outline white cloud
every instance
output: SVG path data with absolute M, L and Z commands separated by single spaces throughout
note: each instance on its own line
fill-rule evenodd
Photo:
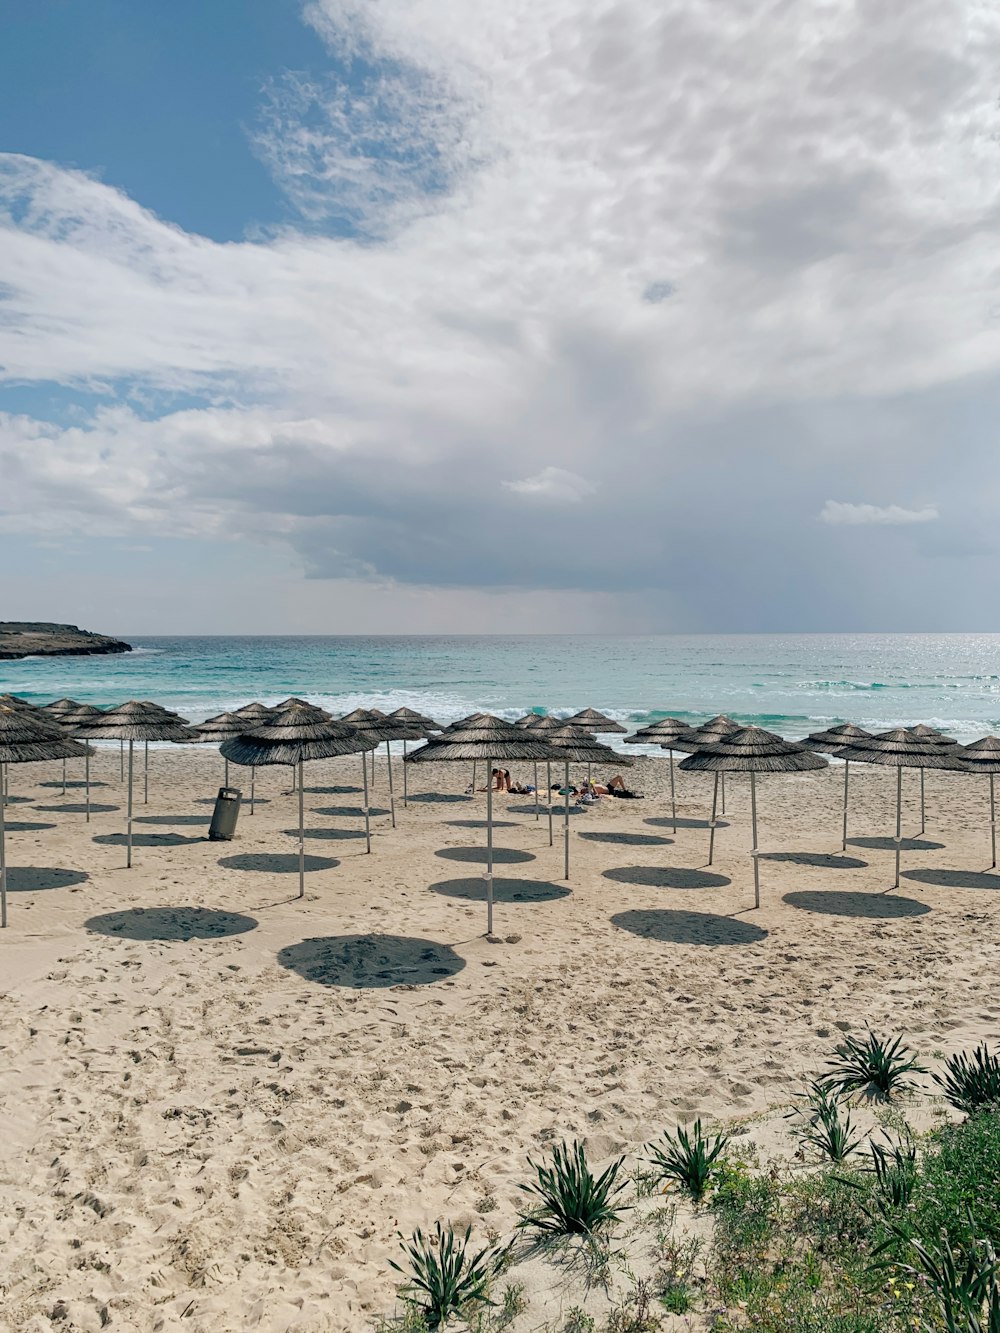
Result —
M 908 509 L 897 505 L 881 506 L 840 502 L 828 500 L 818 515 L 820 521 L 833 525 L 903 525 L 925 523 L 939 520 L 938 508 L 930 504 L 919 509 Z
M 569 470 L 548 466 L 535 475 L 519 480 L 504 480 L 501 484 L 506 488 L 522 496 L 556 503 L 578 503 L 596 491 L 596 486 L 585 478 Z

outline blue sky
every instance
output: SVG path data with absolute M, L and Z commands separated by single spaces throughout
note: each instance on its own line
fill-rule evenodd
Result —
M 777 9 L 763 0 L 618 0 L 608 8 L 570 0 L 186 0 L 168 5 L 118 0 L 6 5 L 0 63 L 0 552 L 9 571 L 0 616 L 88 621 L 111 632 L 338 632 L 995 629 L 996 423 L 1000 389 L 1000 275 L 997 270 L 1000 14 L 969 0 L 917 0 L 904 14 L 833 0 Z

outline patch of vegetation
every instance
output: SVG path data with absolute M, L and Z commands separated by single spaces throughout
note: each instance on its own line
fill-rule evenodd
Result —
M 914 1087 L 912 1075 L 927 1072 L 903 1043 L 902 1037 L 882 1038 L 869 1031 L 865 1040 L 848 1036 L 843 1043 L 835 1048 L 836 1057 L 828 1062 L 829 1072 L 821 1082 L 841 1094 L 859 1092 L 876 1101 L 890 1101 Z
M 418 1228 L 409 1240 L 399 1237 L 407 1262 L 405 1266 L 391 1259 L 389 1265 L 406 1279 L 400 1294 L 419 1314 L 428 1330 L 437 1330 L 452 1317 L 466 1314 L 478 1305 L 491 1304 L 489 1286 L 499 1270 L 502 1255 L 488 1247 L 473 1252 L 470 1247 L 471 1227 L 467 1228 L 463 1236 L 457 1236 L 453 1226 L 444 1227 L 439 1220 L 431 1237 Z
M 627 1181 L 620 1178 L 624 1158 L 618 1157 L 600 1176 L 594 1177 L 581 1144 L 575 1140 L 570 1147 L 563 1143 L 555 1147 L 549 1163 L 537 1163 L 528 1158 L 529 1165 L 536 1171 L 536 1181 L 519 1185 L 520 1190 L 540 1201 L 532 1211 L 522 1216 L 518 1226 L 556 1235 L 589 1235 L 620 1221 L 620 1194 L 626 1187 Z
M 990 1053 L 988 1046 L 984 1044 L 974 1051 L 971 1058 L 963 1052 L 946 1059 L 946 1071 L 944 1075 L 933 1074 L 933 1079 L 941 1088 L 946 1100 L 956 1109 L 968 1115 L 973 1115 L 984 1108 L 1000 1106 L 1000 1057 Z
M 704 1197 L 720 1157 L 729 1142 L 728 1136 L 721 1134 L 709 1139 L 702 1131 L 702 1122 L 697 1119 L 690 1133 L 682 1126 L 674 1132 L 665 1131 L 661 1142 L 650 1145 L 650 1155 L 647 1162 L 659 1179 L 673 1182 L 698 1202 Z
M 824 1083 L 815 1081 L 809 1085 L 805 1095 L 805 1104 L 795 1109 L 791 1114 L 799 1119 L 792 1131 L 804 1146 L 813 1148 L 825 1159 L 834 1163 L 841 1163 L 861 1146 L 862 1136 L 854 1133 L 850 1113 L 837 1093 Z

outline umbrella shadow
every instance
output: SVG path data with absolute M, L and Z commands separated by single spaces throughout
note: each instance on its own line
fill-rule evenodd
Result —
M 66 803 L 59 805 L 36 805 L 35 809 L 40 812 L 85 814 L 87 810 L 87 803 Z M 91 802 L 89 808 L 91 813 L 108 813 L 120 810 L 120 806 L 109 804 Z
M 281 949 L 277 955 L 277 962 L 305 979 L 322 985 L 361 989 L 376 989 L 402 985 L 430 985 L 455 975 L 465 967 L 465 961 L 449 946 L 428 939 L 375 934 L 311 938 Z
M 986 872 L 966 871 L 941 868 L 921 868 L 901 872 L 902 877 L 915 882 L 948 887 L 993 890 L 1000 889 L 1000 875 L 996 872 Z
M 360 806 L 332 806 L 314 808 L 312 812 L 322 816 L 364 819 L 364 809 Z M 378 808 L 372 805 L 369 812 L 371 818 L 389 815 L 391 811 L 387 808 Z
M 305 794 L 313 794 L 350 795 L 363 793 L 363 788 L 356 786 L 305 786 L 303 790 Z
M 62 790 L 64 785 L 61 780 L 50 781 L 46 780 L 38 783 L 37 785 L 44 788 L 49 788 Z M 85 789 L 87 785 L 86 780 L 68 780 L 65 784 L 66 789 L 74 788 L 79 789 Z M 105 782 L 96 780 L 91 780 L 89 784 L 90 789 L 106 787 L 111 785 Z
M 509 805 L 503 808 L 509 813 L 528 814 L 533 816 L 535 812 L 534 803 L 525 805 Z M 552 806 L 554 819 L 562 819 L 567 812 L 561 796 L 558 800 L 554 800 Z M 569 810 L 570 817 L 588 814 L 591 806 L 571 804 Z M 547 818 L 548 807 L 545 802 L 541 802 L 539 806 L 540 814 Z
M 784 852 L 759 853 L 759 859 L 827 869 L 856 869 L 865 868 L 869 863 L 861 859 L 840 853 Z
M 21 832 L 40 831 L 58 827 L 54 822 L 47 822 L 20 820 L 11 821 L 7 820 L 4 825 L 6 832 Z
M 872 850 L 895 851 L 896 843 L 893 837 L 852 837 L 847 840 L 849 845 Z M 899 846 L 902 851 L 939 850 L 943 848 L 945 844 L 927 839 L 901 837 Z
M 15 804 L 30 803 L 34 798 L 24 795 L 7 794 L 5 804 L 9 806 Z M 61 806 L 57 808 L 65 808 Z M 60 786 L 61 784 L 56 784 Z
M 923 915 L 930 911 L 929 907 L 918 901 L 894 894 L 836 890 L 818 891 L 796 891 L 783 895 L 783 901 L 793 907 L 820 914 L 872 919 L 897 919 Z
M 186 837 L 180 834 L 168 833 L 133 833 L 132 840 L 133 846 L 143 847 L 185 846 L 203 842 L 205 838 L 191 837 Z M 98 834 L 92 838 L 93 843 L 115 846 L 126 846 L 128 841 L 126 833 Z
M 438 858 L 455 861 L 487 864 L 489 851 L 484 847 L 445 847 L 434 852 Z M 523 863 L 536 859 L 535 854 L 521 850 L 502 846 L 493 848 L 492 857 L 494 864 L 507 863 L 505 864 Z
M 408 803 L 449 803 L 468 802 L 474 799 L 471 795 L 438 793 L 416 793 L 409 792 L 408 797 Z
M 609 831 L 581 831 L 578 835 L 579 839 L 618 845 L 644 846 L 661 845 L 671 845 L 675 840 L 659 835 Z
M 456 819 L 444 821 L 447 826 L 459 828 L 486 829 L 490 826 L 486 819 Z M 516 821 L 493 820 L 492 828 L 508 828 L 521 827 Z
M 160 815 L 134 816 L 133 823 L 172 825 L 170 826 L 193 825 L 204 826 L 209 822 L 204 815 L 169 815 Z
M 331 827 L 323 827 L 319 828 L 304 828 L 303 837 L 307 840 L 345 840 L 365 838 L 365 829 Z M 285 835 L 299 839 L 299 830 L 296 828 L 282 830 Z
M 677 828 L 708 829 L 712 826 L 709 819 L 705 819 L 684 817 L 678 816 L 676 822 Z M 643 820 L 644 824 L 654 827 L 674 828 L 674 821 L 669 817 L 651 817 Z M 716 822 L 716 828 L 729 828 L 729 824 L 725 819 L 719 818 Z
M 547 882 L 493 877 L 493 897 L 495 902 L 508 903 L 537 902 L 551 901 L 570 896 L 571 891 L 564 886 Z M 487 902 L 486 882 L 482 877 L 441 881 L 429 886 L 430 890 L 441 895 L 473 902 Z
M 81 884 L 89 880 L 89 874 L 85 872 L 62 868 L 7 866 L 7 891 L 24 892 L 64 888 Z
M 216 798 L 196 798 L 191 802 L 195 804 L 215 806 L 216 802 Z M 256 794 L 254 804 L 259 805 L 270 803 L 271 799 Z M 249 806 L 250 802 L 250 797 L 246 790 L 241 789 L 242 797 L 242 804 Z
M 279 874 L 286 873 L 298 873 L 299 865 L 298 853 L 241 853 L 219 859 L 218 864 L 224 868 L 243 871 Z M 304 858 L 304 868 L 307 872 L 336 868 L 341 862 L 335 858 L 307 855 Z
M 660 888 L 695 889 L 724 887 L 732 882 L 728 876 L 704 870 L 665 866 L 627 866 L 608 869 L 603 872 L 603 877 L 618 882 Z
M 613 925 L 645 938 L 665 942 L 713 946 L 728 946 L 754 944 L 767 938 L 768 932 L 762 928 L 737 918 L 697 912 L 661 909 L 623 911 L 610 917 Z
M 195 907 L 164 907 L 126 909 L 93 917 L 84 922 L 85 928 L 95 933 L 141 941 L 183 941 L 226 937 L 251 931 L 259 925 L 256 919 L 239 913 Z

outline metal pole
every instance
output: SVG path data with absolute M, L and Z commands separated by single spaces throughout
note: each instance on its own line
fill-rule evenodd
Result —
M 5 805 L 6 801 L 4 784 L 6 780 L 5 773 L 6 765 L 0 760 L 0 928 L 7 928 L 7 878 L 5 852 Z
M 991 843 L 992 855 L 991 868 L 995 869 L 997 867 L 996 846 L 996 813 L 995 802 L 994 773 L 989 773 L 990 793 L 990 811 Z
M 476 760 L 474 760 L 473 763 L 472 777 L 471 790 L 474 797 L 476 790 L 476 773 L 477 769 Z
M 535 818 L 537 822 L 540 818 L 540 808 L 538 786 L 538 765 L 536 760 L 533 765 L 535 796 Z
M 255 807 L 255 769 L 251 767 L 251 799 L 250 814 L 253 815 Z
M 408 780 L 407 765 L 406 761 L 407 757 L 407 742 L 405 738 L 403 740 L 403 799 L 404 808 L 407 808 L 408 800 Z
M 843 800 L 842 848 L 845 853 L 847 846 L 848 816 L 849 778 L 850 765 L 849 760 L 845 760 L 845 774 Z
M 921 822 L 920 833 L 922 836 L 925 832 L 925 771 L 922 767 L 920 770 L 920 792 L 921 814 Z
M 493 888 L 493 818 L 492 779 L 487 784 L 487 867 L 486 878 L 488 918 L 487 929 L 487 935 L 493 935 L 493 907 L 494 903 Z M 492 760 L 486 760 L 486 771 L 489 775 L 492 771 Z
M 567 881 L 570 877 L 569 858 L 569 764 L 566 760 L 565 765 L 564 798 L 564 877 Z
M 65 799 L 67 792 L 67 762 L 65 758 L 62 761 L 62 797 Z
M 224 758 L 224 784 L 227 788 L 229 785 L 229 763 L 228 758 Z
M 298 762 L 298 780 L 299 834 L 300 843 L 299 848 L 299 898 L 304 897 L 304 801 L 302 762 L 301 757 Z
M 672 830 L 675 835 L 677 831 L 676 801 L 675 790 L 674 752 L 670 748 L 669 753 L 670 779 L 671 802 L 672 814 Z
M 549 845 L 551 848 L 554 844 L 553 825 L 553 812 L 551 774 L 551 762 L 547 759 L 546 764 L 547 796 L 549 836 Z
M 719 775 L 716 771 L 714 778 L 712 812 L 710 822 L 710 840 L 709 847 L 708 866 L 713 863 L 715 833 L 719 783 Z
M 900 852 L 901 830 L 901 803 L 902 781 L 902 767 L 900 764 L 897 768 L 897 806 L 895 848 L 895 879 L 894 888 L 898 888 L 900 883 Z
M 90 748 L 86 741 L 84 741 L 85 749 L 85 804 L 86 822 L 90 823 Z
M 132 820 L 133 798 L 133 741 L 129 738 L 128 747 L 128 782 L 127 805 L 127 868 L 131 868 L 132 860 Z
M 396 828 L 396 822 L 393 789 L 393 782 L 390 747 L 390 742 L 386 740 L 386 747 L 388 774 L 388 784 L 390 800 L 391 822 L 392 827 Z
M 148 804 L 148 740 L 144 740 L 144 804 Z
M 724 772 L 720 774 L 721 780 L 720 786 L 721 790 L 721 803 L 720 814 L 724 816 L 726 812 L 725 774 Z
M 124 739 L 120 737 L 120 780 L 124 781 L 125 774 L 124 753 Z
M 370 807 L 367 762 L 366 753 L 362 749 L 361 753 L 363 774 L 364 805 L 366 846 L 366 852 L 371 853 Z
M 753 860 L 755 895 L 755 907 L 760 908 L 759 859 L 757 829 L 756 797 L 755 790 L 755 774 L 751 769 L 750 778 L 752 827 L 752 840 L 753 844 L 751 853 Z

